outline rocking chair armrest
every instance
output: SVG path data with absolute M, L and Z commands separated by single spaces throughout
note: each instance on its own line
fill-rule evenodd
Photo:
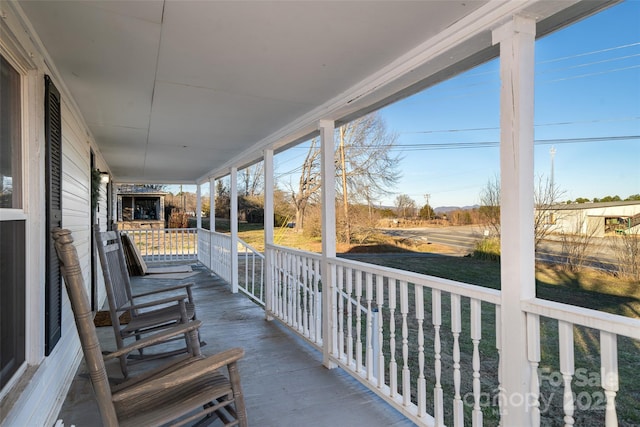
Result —
M 148 302 L 137 304 L 133 304 L 126 307 L 128 309 L 134 309 L 147 308 L 165 304 L 176 302 L 180 303 L 189 297 L 183 294 L 182 295 L 178 295 Z
M 189 383 L 205 374 L 211 373 L 223 367 L 236 362 L 244 356 L 244 350 L 240 348 L 233 348 L 223 352 L 203 358 L 159 378 L 155 378 L 151 380 L 136 384 L 115 393 L 111 396 L 114 402 L 125 401 L 158 390 L 172 388 L 180 384 Z
M 104 361 L 114 359 L 132 352 L 169 339 L 195 330 L 201 327 L 203 321 L 195 320 L 169 328 L 163 330 L 135 341 L 121 348 L 103 356 Z
M 166 292 L 184 289 L 188 292 L 190 291 L 190 288 L 195 284 L 192 282 L 188 283 L 167 287 L 164 287 L 161 289 L 142 293 L 133 295 L 132 297 L 135 298 L 153 295 L 161 293 Z

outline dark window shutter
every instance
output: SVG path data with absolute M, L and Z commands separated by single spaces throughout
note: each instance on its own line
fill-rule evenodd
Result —
M 51 232 L 55 227 L 62 227 L 62 146 L 60 94 L 49 76 L 45 76 L 45 110 L 46 178 L 47 205 L 46 210 L 46 232 L 45 241 L 47 242 L 46 255 L 45 324 L 45 354 L 49 355 L 61 337 L 61 278 L 58 261 Z

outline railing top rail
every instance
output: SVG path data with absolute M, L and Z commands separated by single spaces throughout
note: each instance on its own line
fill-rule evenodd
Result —
M 280 251 L 287 252 L 304 257 L 318 260 L 322 260 L 322 255 L 317 253 L 306 251 L 301 250 L 283 246 L 271 244 L 266 245 L 266 249 L 278 250 Z
M 210 233 L 216 236 L 222 237 L 224 238 L 231 239 L 231 235 L 229 234 L 214 231 L 210 231 Z
M 174 232 L 194 232 L 199 230 L 196 228 L 141 228 L 137 229 L 122 229 L 117 231 L 125 233 L 134 232 L 165 232 L 169 231 Z
M 640 340 L 640 319 L 636 319 L 623 316 L 556 302 L 536 298 L 528 300 L 521 301 L 521 309 L 526 312 L 583 326 L 599 330 Z
M 398 280 L 405 281 L 419 285 L 476 299 L 496 305 L 500 305 L 501 301 L 500 291 L 483 287 L 427 275 L 390 268 L 353 260 L 349 260 L 342 258 L 331 258 L 329 263 L 349 268 L 357 268 L 363 271 L 392 277 Z M 305 257 L 319 260 L 323 257 L 319 254 L 276 245 L 267 245 L 267 249 L 275 249 Z
M 239 244 L 241 244 L 247 248 L 252 252 L 259 256 L 259 257 L 264 258 L 264 256 L 260 251 L 253 247 L 249 244 L 241 239 L 238 238 L 237 240 Z
M 432 276 L 376 265 L 358 261 L 341 258 L 333 258 L 330 262 L 334 264 L 349 268 L 357 268 L 366 272 L 388 276 L 398 280 L 412 283 L 416 285 L 423 286 L 443 291 L 484 301 L 499 306 L 501 302 L 501 296 L 500 291 L 484 287 Z

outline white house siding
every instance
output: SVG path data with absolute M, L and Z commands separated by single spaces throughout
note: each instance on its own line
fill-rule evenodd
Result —
M 2 54 L 23 59 L 23 103 L 25 136 L 23 146 L 24 213 L 26 217 L 27 237 L 27 265 L 26 284 L 27 290 L 26 349 L 28 370 L 19 371 L 14 382 L 0 392 L 3 401 L 0 413 L 0 426 L 49 426 L 53 425 L 81 358 L 79 342 L 68 298 L 64 290 L 62 301 L 62 337 L 49 357 L 44 356 L 44 267 L 45 227 L 44 164 L 44 74 L 49 74 L 62 94 L 62 166 L 63 226 L 72 230 L 80 258 L 86 285 L 90 286 L 91 269 L 90 244 L 91 221 L 90 210 L 90 151 L 92 146 L 96 155 L 96 166 L 103 171 L 108 169 L 91 138 L 84 123 L 62 81 L 56 77 L 55 69 L 44 50 L 23 19 L 17 5 L 0 0 L 0 13 L 4 27 L 0 46 Z M 106 198 L 104 188 L 99 218 L 100 224 L 106 224 Z M 99 303 L 104 303 L 105 293 L 101 275 L 98 270 Z

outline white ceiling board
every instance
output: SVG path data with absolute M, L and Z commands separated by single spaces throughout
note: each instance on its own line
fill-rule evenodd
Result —
M 224 92 L 218 90 L 159 82 L 156 87 L 155 98 L 152 116 L 152 129 L 150 135 L 150 149 L 162 145 L 183 145 L 214 148 L 227 145 L 238 148 L 238 144 L 246 147 L 264 135 L 272 132 L 283 122 L 292 120 L 301 112 L 310 110 L 311 106 Z
M 265 98 L 319 104 L 343 91 L 456 20 L 457 14 L 470 12 L 483 2 L 432 1 L 404 2 L 393 1 L 363 2 L 298 2 L 238 1 L 240 2 L 168 3 L 166 7 L 158 74 L 158 79 L 224 90 L 229 92 Z
M 370 1 L 112 1 L 108 0 L 72 1 L 24 1 L 19 3 L 48 52 L 59 75 L 77 105 L 114 175 L 121 181 L 188 182 L 229 167 L 230 163 L 258 158 L 260 147 L 281 147 L 314 131 L 318 120 L 350 118 L 391 101 L 470 66 L 487 46 L 491 30 L 514 14 L 528 11 L 539 17 L 570 7 L 575 1 L 427 1 L 376 0 Z

